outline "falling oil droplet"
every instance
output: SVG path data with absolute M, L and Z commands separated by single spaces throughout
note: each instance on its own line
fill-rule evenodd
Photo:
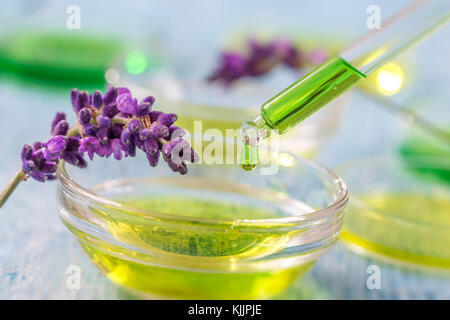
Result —
M 241 168 L 242 168 L 247 171 L 251 171 L 255 169 L 256 168 L 256 164 L 241 164 Z
M 249 145 L 249 144 L 244 143 L 243 147 L 242 147 L 240 160 L 241 164 L 241 166 L 244 170 L 249 171 L 253 170 L 257 166 L 258 160 L 258 147 Z

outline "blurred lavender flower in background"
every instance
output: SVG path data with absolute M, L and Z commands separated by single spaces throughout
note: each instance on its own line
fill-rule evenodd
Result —
M 298 70 L 304 67 L 307 62 L 311 64 L 316 65 L 323 63 L 328 57 L 327 53 L 324 50 L 316 49 L 311 53 L 307 54 L 296 47 L 292 41 L 282 38 L 266 43 L 261 42 L 255 39 L 251 39 L 247 41 L 247 49 L 246 53 L 240 53 L 228 51 L 221 54 L 219 65 L 215 71 L 208 77 L 208 81 L 212 82 L 217 81 L 228 87 L 236 81 L 244 77 L 260 77 L 266 75 L 278 66 L 283 65 L 294 70 Z

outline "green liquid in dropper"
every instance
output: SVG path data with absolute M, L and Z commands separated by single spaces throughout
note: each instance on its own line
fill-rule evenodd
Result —
M 284 133 L 311 115 L 365 78 L 366 76 L 353 67 L 340 57 L 337 57 L 329 60 L 289 87 L 262 105 L 261 115 L 271 129 L 277 129 L 279 134 Z
M 261 115 L 264 120 L 266 125 L 271 129 L 277 130 L 280 135 L 287 131 L 302 121 L 346 91 L 354 86 L 360 81 L 367 77 L 340 57 L 336 57 L 329 60 L 289 87 L 262 105 L 261 110 Z M 249 171 L 254 169 L 258 162 L 258 147 L 248 145 L 245 142 L 241 152 L 241 167 L 245 170 Z
M 241 166 L 244 170 L 249 171 L 253 170 L 256 166 L 258 162 L 258 147 L 256 146 L 252 146 L 248 144 L 244 143 L 241 151 L 241 155 L 240 159 L 241 163 Z

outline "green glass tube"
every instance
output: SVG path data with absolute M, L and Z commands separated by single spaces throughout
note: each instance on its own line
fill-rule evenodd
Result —
M 354 86 L 361 80 L 366 79 L 365 75 L 353 67 L 340 57 L 336 57 L 329 60 L 283 91 L 262 105 L 261 114 L 267 125 L 272 129 L 278 130 L 279 134 L 284 133 L 299 123 L 349 89 Z

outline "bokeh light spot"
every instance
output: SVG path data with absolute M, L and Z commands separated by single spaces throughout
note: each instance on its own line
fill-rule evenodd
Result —
M 282 166 L 286 167 L 290 167 L 294 165 L 294 157 L 291 155 L 287 153 L 280 153 L 279 156 L 279 164 Z
M 392 95 L 397 93 L 401 88 L 403 84 L 404 80 L 404 73 L 401 67 L 394 63 L 389 63 L 384 66 L 381 69 L 378 73 L 377 78 L 377 84 L 379 91 L 383 94 L 388 95 Z
M 105 74 L 105 78 L 108 83 L 113 85 L 118 83 L 120 80 L 120 74 L 116 69 L 110 68 L 112 69 L 108 69 Z
M 125 61 L 125 66 L 128 73 L 134 75 L 139 74 L 143 72 L 147 69 L 148 65 L 148 61 L 147 56 L 142 52 L 138 51 L 134 51 L 130 53 L 129 53 Z

